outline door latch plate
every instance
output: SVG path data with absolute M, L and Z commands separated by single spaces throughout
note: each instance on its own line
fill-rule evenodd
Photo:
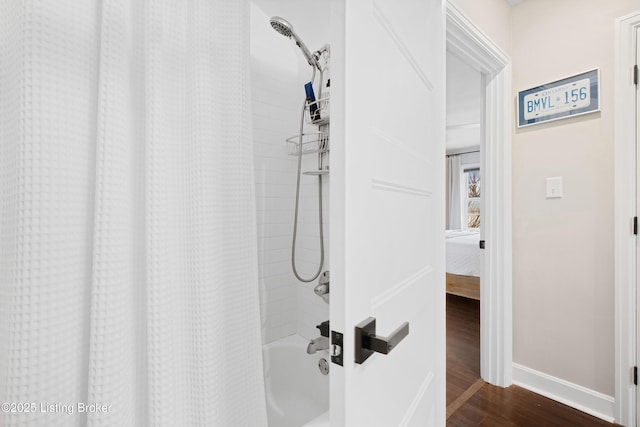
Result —
M 331 331 L 331 344 L 330 348 L 331 354 L 331 362 L 340 366 L 343 366 L 343 334 L 335 331 Z

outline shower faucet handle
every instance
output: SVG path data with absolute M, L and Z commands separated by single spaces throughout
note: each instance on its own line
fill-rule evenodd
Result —
M 321 336 L 325 337 L 329 338 L 330 322 L 331 321 L 327 320 L 316 326 L 320 331 Z
M 330 273 L 327 269 L 327 271 L 323 272 L 319 280 L 319 284 L 314 287 L 314 293 L 319 296 L 327 303 L 329 303 L 330 283 Z
M 319 296 L 322 296 L 329 293 L 329 285 L 324 283 L 317 285 L 314 289 L 314 293 Z

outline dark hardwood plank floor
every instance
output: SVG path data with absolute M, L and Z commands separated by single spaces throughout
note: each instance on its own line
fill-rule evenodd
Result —
M 448 427 L 593 427 L 605 426 L 611 427 L 616 425 L 604 421 L 545 397 L 516 386 L 502 388 L 484 384 L 467 400 L 453 412 L 446 422 Z M 479 337 L 479 301 L 451 295 L 447 295 L 447 407 L 479 379 L 480 370 Z
M 446 322 L 447 334 L 447 371 L 446 375 L 447 381 L 447 392 L 446 401 L 448 406 L 467 390 L 480 376 L 480 308 L 479 301 L 454 295 L 447 294 Z
M 513 427 L 596 427 L 606 426 L 611 427 L 615 425 L 572 408 L 522 388 L 515 386 L 503 388 L 486 384 L 447 420 L 447 427 L 468 427 L 473 426 L 500 427 L 504 426 Z

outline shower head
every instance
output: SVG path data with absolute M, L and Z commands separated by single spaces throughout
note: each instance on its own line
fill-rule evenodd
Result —
M 270 23 L 274 30 L 286 37 L 293 38 L 297 45 L 301 50 L 307 61 L 310 65 L 319 69 L 321 69 L 317 59 L 315 55 L 313 55 L 302 41 L 297 35 L 293 29 L 293 27 L 288 21 L 283 18 L 277 16 L 273 16 L 270 20 Z
M 270 19 L 270 23 L 274 30 L 283 35 L 289 38 L 291 38 L 293 32 L 293 28 L 291 24 L 286 20 L 277 16 L 275 16 Z

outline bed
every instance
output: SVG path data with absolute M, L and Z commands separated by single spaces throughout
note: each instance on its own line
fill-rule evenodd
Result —
M 478 300 L 480 299 L 480 267 L 481 265 L 479 244 L 480 236 L 479 230 L 446 230 L 446 289 L 447 293 L 461 296 Z

